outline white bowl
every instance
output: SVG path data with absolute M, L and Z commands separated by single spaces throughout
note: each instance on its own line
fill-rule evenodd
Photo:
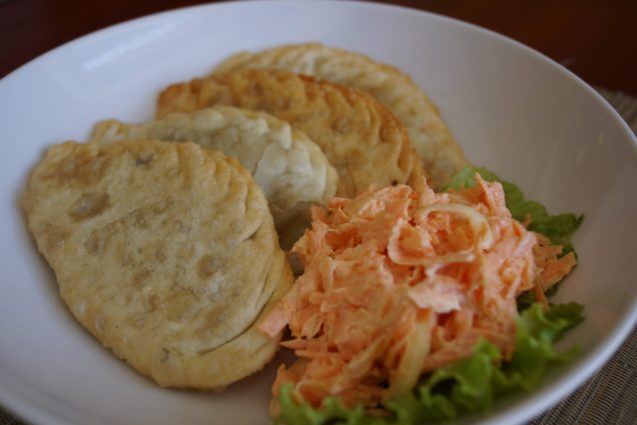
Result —
M 560 290 L 558 300 L 573 300 L 585 304 L 587 320 L 567 337 L 565 345 L 576 343 L 582 347 L 582 357 L 550 374 L 539 390 L 499 402 L 489 414 L 470 417 L 467 421 L 509 424 L 529 419 L 577 387 L 609 358 L 631 329 L 637 315 L 637 286 L 632 267 L 635 263 L 637 162 L 636 139 L 612 108 L 587 85 L 559 65 L 532 50 L 491 32 L 444 17 L 402 8 L 366 3 L 264 1 L 216 4 L 168 12 L 114 26 L 79 39 L 43 55 L 0 81 L 0 120 L 4 152 L 0 160 L 1 225 L 0 354 L 0 402 L 33 423 L 60 424 L 267 424 L 266 408 L 273 367 L 216 395 L 160 389 L 115 358 L 75 322 L 59 300 L 53 275 L 35 249 L 16 201 L 29 172 L 49 145 L 69 139 L 83 140 L 97 120 L 112 117 L 134 121 L 152 117 L 156 93 L 169 83 L 205 74 L 220 60 L 241 49 L 257 49 L 284 43 L 315 41 L 365 53 L 382 62 L 391 63 L 410 73 L 440 107 L 443 117 L 471 160 L 520 185 L 529 198 L 544 202 L 551 212 L 583 212 L 587 218 L 574 239 L 581 264 Z

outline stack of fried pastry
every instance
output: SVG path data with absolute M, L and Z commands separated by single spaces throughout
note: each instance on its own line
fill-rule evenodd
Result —
M 62 299 L 79 322 L 116 355 L 163 386 L 217 390 L 262 368 L 274 356 L 280 335 L 272 339 L 258 330 L 259 321 L 292 285 L 293 277 L 284 249 L 289 248 L 308 226 L 311 205 L 323 205 L 334 195 L 352 197 L 372 184 L 378 187 L 401 183 L 415 184 L 425 176 L 438 188 L 467 163 L 430 100 L 405 74 L 390 66 L 375 63 L 365 56 L 313 43 L 275 48 L 254 54 L 241 53 L 222 63 L 212 75 L 169 86 L 159 96 L 155 121 L 135 124 L 111 120 L 98 122 L 88 143 L 67 142 L 51 148 L 32 174 L 22 201 L 29 227 L 40 250 L 56 274 Z

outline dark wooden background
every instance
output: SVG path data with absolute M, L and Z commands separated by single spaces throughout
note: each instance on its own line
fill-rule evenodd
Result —
M 491 29 L 531 46 L 567 67 L 589 84 L 637 96 L 637 0 L 400 0 L 382 2 L 397 4 L 450 16 Z M 103 27 L 147 14 L 179 7 L 209 2 L 192 0 L 0 0 L 0 78 L 37 56 L 63 43 Z

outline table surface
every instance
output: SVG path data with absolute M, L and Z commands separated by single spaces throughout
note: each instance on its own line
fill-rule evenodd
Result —
M 488 28 L 517 40 L 545 54 L 568 68 L 589 84 L 637 96 L 637 33 L 634 28 L 637 21 L 637 1 L 631 0 L 432 0 L 377 1 L 391 3 L 429 11 L 453 17 Z M 119 0 L 78 2 L 69 0 L 0 0 L 0 78 L 32 59 L 61 44 L 93 31 L 122 21 L 173 8 L 211 2 L 199 0 Z

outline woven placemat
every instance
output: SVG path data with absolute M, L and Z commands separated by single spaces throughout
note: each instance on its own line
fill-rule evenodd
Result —
M 586 425 L 590 424 L 621 425 L 637 424 L 637 326 L 615 355 L 588 381 L 572 394 L 559 402 L 554 407 L 533 419 L 528 425 Z M 599 91 L 627 122 L 637 135 L 637 99 L 618 92 L 613 92 L 599 89 Z M 26 423 L 0 408 L 0 425 L 26 425 Z

